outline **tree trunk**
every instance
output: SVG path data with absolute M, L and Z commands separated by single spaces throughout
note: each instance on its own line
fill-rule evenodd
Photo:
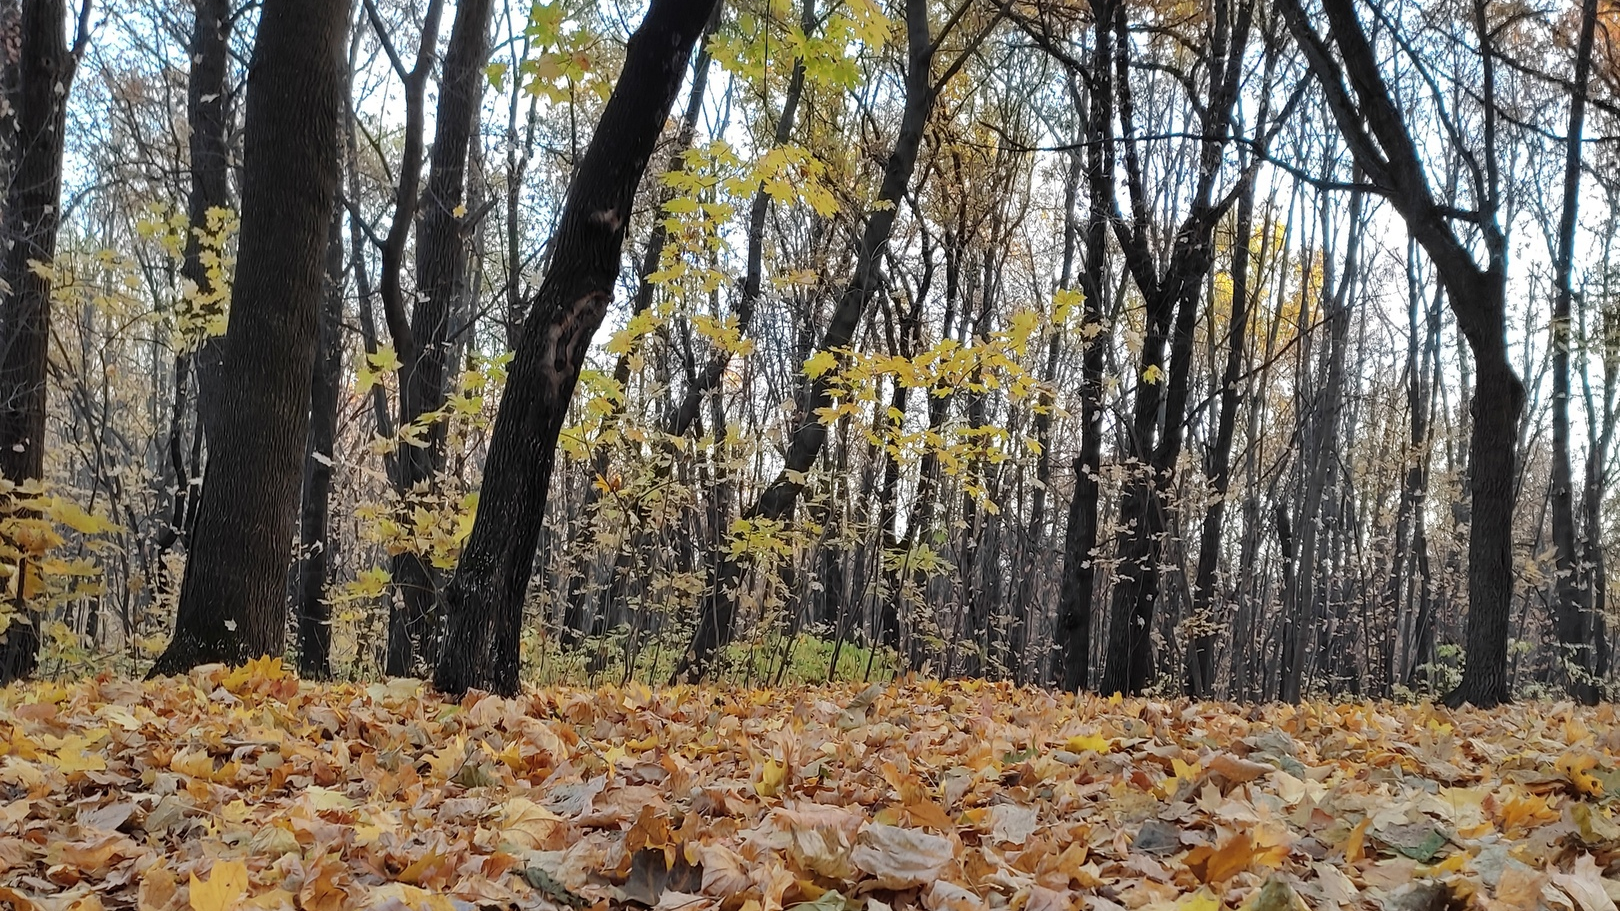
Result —
M 202 243 L 198 231 L 206 228 L 210 211 L 229 207 L 229 137 L 230 121 L 228 81 L 229 46 L 234 18 L 229 0 L 193 0 L 195 15 L 189 52 L 192 65 L 188 79 L 187 98 L 191 187 L 187 207 L 189 230 L 181 272 L 203 296 L 215 294 L 202 256 Z M 222 341 L 218 336 L 202 338 L 195 357 L 198 380 L 198 414 L 203 434 L 217 421 Z M 190 476 L 180 478 L 176 513 L 183 512 Z M 192 465 L 189 474 L 193 475 L 201 466 Z M 190 365 L 177 365 L 177 374 Z M 219 301 L 217 307 L 227 306 L 228 301 Z M 175 411 L 183 413 L 179 402 Z M 180 432 L 176 425 L 170 434 Z
M 445 596 L 449 625 L 434 677 L 436 689 L 458 694 L 474 687 L 508 695 L 517 693 L 523 603 L 542 526 L 557 442 L 590 341 L 603 320 L 618 273 L 623 241 L 636 191 L 681 82 L 693 47 L 717 0 L 652 0 L 645 19 L 628 44 L 625 65 L 572 183 L 553 239 L 550 267 L 529 312 L 493 429 L 477 520 Z
M 431 492 L 445 461 L 446 420 L 433 416 L 443 407 L 447 393 L 447 371 L 456 342 L 450 333 L 457 298 L 465 282 L 467 259 L 464 198 L 470 146 L 486 79 L 484 74 L 492 0 L 458 0 L 440 84 L 429 170 L 417 240 L 417 293 L 410 326 L 411 350 L 400 352 L 400 427 L 426 420 L 425 446 L 404 445 L 398 455 L 396 489 L 406 505 L 413 496 Z M 405 550 L 392 560 L 392 575 L 399 599 L 390 618 L 386 673 L 393 675 L 411 674 L 435 661 L 441 612 L 438 574 L 421 554 Z
M 1195 575 L 1191 620 L 1193 632 L 1188 659 L 1187 693 L 1194 699 L 1207 699 L 1214 695 L 1215 671 L 1215 648 L 1221 625 L 1215 618 L 1220 550 L 1227 495 L 1230 485 L 1231 451 L 1241 396 L 1238 384 L 1247 342 L 1250 248 L 1253 226 L 1255 188 L 1252 177 L 1246 180 L 1237 204 L 1232 250 L 1230 315 L 1228 325 L 1226 359 L 1220 381 L 1220 409 L 1207 472 L 1213 493 L 1201 526 L 1199 557 Z
M 1591 643 L 1586 640 L 1592 589 L 1577 552 L 1576 528 L 1570 446 L 1569 402 L 1571 391 L 1571 314 L 1574 249 L 1579 201 L 1586 94 L 1590 71 L 1598 0 L 1583 0 L 1565 150 L 1563 194 L 1555 255 L 1555 290 L 1551 328 L 1553 371 L 1552 413 L 1551 520 L 1556 570 L 1553 592 L 1553 612 L 1564 676 L 1571 695 L 1584 704 L 1595 704 L 1598 697 Z
M 342 370 L 345 269 L 342 207 L 334 206 L 327 251 L 325 299 L 321 308 L 316 359 L 313 370 L 309 428 L 303 479 L 303 499 L 300 522 L 300 570 L 297 611 L 299 673 L 304 679 L 330 679 L 331 610 L 325 594 L 331 560 L 329 509 L 339 393 L 344 379 Z
M 59 223 L 66 104 L 83 40 L 89 5 L 84 6 L 75 47 L 66 46 L 66 6 L 63 0 L 30 0 L 24 4 L 21 22 L 21 56 L 16 115 L 18 152 L 0 231 L 9 247 L 0 266 L 1 289 L 0 334 L 0 476 L 15 484 L 42 479 L 46 426 L 47 368 L 52 281 L 30 263 L 53 264 Z M 0 684 L 31 675 L 36 668 L 39 641 L 38 619 L 26 605 L 0 639 Z
M 340 172 L 341 90 L 349 4 L 327 0 L 265 0 L 247 87 L 241 227 L 230 324 L 224 339 L 218 430 L 212 435 L 195 534 L 181 594 L 173 640 L 154 665 L 152 675 L 180 673 L 207 661 L 238 663 L 257 656 L 283 653 L 286 627 L 284 591 L 299 497 L 329 225 Z
M 1097 3 L 1092 69 L 1088 83 L 1090 96 L 1082 96 L 1074 76 L 1068 79 L 1068 91 L 1077 109 L 1083 109 L 1086 137 L 1085 175 L 1089 204 L 1083 229 L 1084 255 L 1078 282 L 1083 296 L 1081 408 L 1081 442 L 1079 455 L 1073 460 L 1074 488 L 1066 519 L 1062 578 L 1059 593 L 1057 635 L 1063 688 L 1072 692 L 1087 688 L 1090 675 L 1091 631 L 1095 591 L 1101 458 L 1103 373 L 1110 336 L 1104 314 L 1107 286 L 1108 231 L 1114 207 L 1115 151 L 1113 139 L 1114 87 L 1112 10 L 1117 0 Z

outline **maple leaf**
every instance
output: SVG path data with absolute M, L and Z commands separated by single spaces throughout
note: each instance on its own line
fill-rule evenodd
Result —
M 234 907 L 246 892 L 249 884 L 249 875 L 246 865 L 239 861 L 216 861 L 211 868 L 208 881 L 199 880 L 195 874 L 190 876 L 189 904 L 194 911 L 225 911 Z

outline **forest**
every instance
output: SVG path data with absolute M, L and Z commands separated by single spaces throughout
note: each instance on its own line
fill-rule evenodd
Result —
M 430 678 L 439 692 L 516 694 L 524 683 L 727 681 L 759 686 L 920 676 L 984 678 L 1065 690 L 1256 701 L 1351 697 L 1494 705 L 1521 697 L 1601 701 L 1614 679 L 1606 588 L 1620 409 L 1620 166 L 1620 7 L 1607 0 L 557 0 L 523 5 L 503 0 L 9 0 L 0 4 L 5 259 L 0 270 L 0 558 L 3 679 L 184 674 L 196 666 L 282 657 L 306 679 Z

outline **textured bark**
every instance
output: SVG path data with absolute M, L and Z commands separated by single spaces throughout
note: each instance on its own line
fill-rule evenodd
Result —
M 202 246 L 197 230 L 206 228 L 210 211 L 229 208 L 229 137 L 230 121 L 228 79 L 229 48 L 233 19 L 230 0 L 193 0 L 194 20 L 189 50 L 192 66 L 188 76 L 187 105 L 191 186 L 187 206 L 189 231 L 181 273 L 201 292 L 212 291 L 207 265 L 201 260 Z M 203 432 L 217 421 L 222 351 L 221 338 L 205 338 L 194 357 L 198 381 L 198 414 Z M 181 477 L 175 515 L 184 516 L 189 477 L 201 468 L 195 464 Z M 171 436 L 181 432 L 178 420 L 171 427 Z M 183 413 L 183 403 L 177 400 L 175 413 Z M 177 376 L 189 365 L 179 364 Z
M 286 633 L 285 586 L 298 507 L 329 226 L 340 172 L 339 127 L 348 3 L 325 0 L 267 0 L 262 10 L 247 87 L 241 226 L 230 324 L 223 342 L 218 422 L 211 439 L 196 528 L 179 603 L 174 638 L 152 668 L 153 675 L 174 674 L 206 662 L 239 663 L 258 656 L 282 654 Z
M 926 0 L 906 0 L 908 59 L 905 81 L 906 100 L 896 141 L 886 164 L 878 196 L 881 205 L 868 214 L 857 252 L 854 276 L 841 295 L 819 345 L 818 350 L 836 352 L 849 347 L 871 298 L 881 285 L 879 268 L 900 204 L 910 183 L 937 91 L 930 72 L 935 49 L 930 39 Z M 802 491 L 803 480 L 825 446 L 828 429 L 817 414 L 832 403 L 832 376 L 824 373 L 799 389 L 797 413 L 799 420 L 786 455 L 784 469 L 743 515 L 745 519 L 781 521 L 789 516 Z M 743 581 L 744 566 L 726 550 L 717 558 L 690 647 L 675 669 L 674 678 L 704 675 L 716 654 L 732 637 L 737 593 Z
M 70 49 L 66 43 L 66 6 L 63 0 L 29 0 L 22 10 L 19 81 L 15 96 L 18 152 L 0 229 L 9 248 L 0 267 L 4 309 L 0 313 L 0 475 L 15 484 L 43 477 L 46 418 L 47 345 L 49 337 L 51 281 L 29 264 L 54 262 L 59 221 L 66 104 L 82 45 Z M 19 614 L 0 640 L 0 684 L 31 675 L 36 666 L 39 640 L 38 618 L 19 602 Z M 89 9 L 87 5 L 81 18 L 80 41 Z
M 329 509 L 339 393 L 342 385 L 342 321 L 344 305 L 345 269 L 342 207 L 334 206 L 327 250 L 325 298 L 321 307 L 317 349 L 312 378 L 310 417 L 303 478 L 303 499 L 299 526 L 301 559 L 297 597 L 298 663 L 300 675 L 307 679 L 330 679 L 331 607 L 324 595 L 331 565 Z
M 465 230 L 466 173 L 474 126 L 483 94 L 492 0 L 461 0 L 457 4 L 440 84 L 433 145 L 417 240 L 417 294 L 409 331 L 410 350 L 401 350 L 399 425 L 403 428 L 441 409 L 446 399 L 449 365 L 458 340 L 450 336 L 457 298 L 465 283 L 468 259 Z M 406 551 L 392 559 L 392 576 L 400 598 L 390 618 L 386 671 L 394 675 L 416 673 L 419 664 L 430 667 L 436 658 L 441 607 L 439 574 L 418 554 Z M 426 446 L 403 445 L 398 458 L 396 488 L 403 498 L 431 488 L 445 461 L 446 421 L 432 420 L 426 432 Z
M 646 18 L 628 43 L 624 68 L 571 185 L 551 246 L 551 262 L 528 315 L 493 429 L 476 522 L 446 594 L 449 624 L 433 682 L 437 690 L 458 694 L 472 688 L 513 695 L 519 688 L 519 649 L 524 599 L 541 530 L 559 433 L 591 339 L 605 315 L 618 271 L 625 231 L 638 186 L 683 77 L 692 49 L 717 0 L 652 0 Z

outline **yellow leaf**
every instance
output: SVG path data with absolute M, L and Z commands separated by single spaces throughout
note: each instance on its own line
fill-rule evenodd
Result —
M 806 376 L 813 380 L 819 378 L 837 365 L 837 358 L 832 352 L 823 350 L 818 352 L 804 362 L 803 368 Z
M 201 881 L 192 873 L 190 880 L 190 904 L 194 911 L 226 911 L 234 907 L 247 891 L 249 881 L 247 867 L 239 861 L 215 861 L 208 881 Z
M 754 786 L 756 793 L 763 797 L 773 797 L 778 794 L 785 779 L 786 773 L 785 766 L 776 762 L 772 759 L 767 759 L 761 768 L 761 778 Z
M 1065 742 L 1065 748 L 1069 751 L 1075 753 L 1083 753 L 1089 751 L 1105 754 L 1111 751 L 1112 743 L 1110 739 L 1097 734 L 1079 735 L 1071 737 Z

